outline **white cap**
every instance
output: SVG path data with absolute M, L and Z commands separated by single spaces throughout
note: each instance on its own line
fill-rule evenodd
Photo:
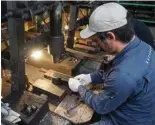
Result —
M 96 8 L 91 15 L 89 19 L 89 26 L 85 29 L 80 32 L 80 33 L 81 38 L 87 38 L 97 33 L 98 32 L 103 32 L 108 31 L 119 28 L 120 27 L 121 27 L 128 23 L 127 22 L 126 15 L 127 17 L 127 11 L 124 7 L 117 3 L 111 2 L 110 3 L 104 4 Z

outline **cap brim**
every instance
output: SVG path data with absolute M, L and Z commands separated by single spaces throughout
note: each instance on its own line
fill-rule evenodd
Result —
M 93 35 L 97 33 L 92 31 L 91 31 L 87 25 L 87 28 L 86 28 L 80 32 L 80 37 L 84 39 L 88 38 Z

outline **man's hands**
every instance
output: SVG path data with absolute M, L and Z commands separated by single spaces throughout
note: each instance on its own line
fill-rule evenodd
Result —
M 70 78 L 68 82 L 69 87 L 73 92 L 77 92 L 78 91 L 78 87 L 81 85 L 85 86 L 86 85 L 87 85 L 92 82 L 91 79 L 91 78 L 90 74 L 83 74 L 79 75 L 73 78 Z
M 77 92 L 78 91 L 78 87 L 81 85 L 83 85 L 83 82 L 80 81 L 74 78 L 70 78 L 68 82 L 69 87 L 73 92 Z
M 74 78 L 82 82 L 83 82 L 84 85 L 87 85 L 92 82 L 90 74 L 81 74 L 75 77 Z

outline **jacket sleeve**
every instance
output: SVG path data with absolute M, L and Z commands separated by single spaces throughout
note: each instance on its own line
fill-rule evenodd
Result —
M 104 82 L 105 78 L 105 72 L 102 70 L 98 70 L 100 71 L 94 72 L 90 74 L 92 82 L 93 85 L 98 84 L 100 84 Z
M 99 94 L 95 94 L 90 90 L 86 89 L 84 86 L 80 86 L 79 89 L 79 93 L 86 104 L 87 104 L 98 113 L 101 114 L 106 114 L 113 111 L 118 107 L 125 102 L 132 93 L 134 89 L 135 83 L 135 79 L 134 79 L 130 76 L 127 74 L 120 73 L 116 72 L 112 73 L 111 73 L 105 82 L 105 86 L 104 90 L 102 90 Z

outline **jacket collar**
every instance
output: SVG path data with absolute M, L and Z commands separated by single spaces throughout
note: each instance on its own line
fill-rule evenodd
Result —
M 129 51 L 134 48 L 138 45 L 140 44 L 141 40 L 137 37 L 134 38 L 134 39 L 130 41 L 128 45 L 118 54 L 116 56 L 113 60 L 112 63 L 112 65 L 116 65 L 123 59 L 125 54 Z

